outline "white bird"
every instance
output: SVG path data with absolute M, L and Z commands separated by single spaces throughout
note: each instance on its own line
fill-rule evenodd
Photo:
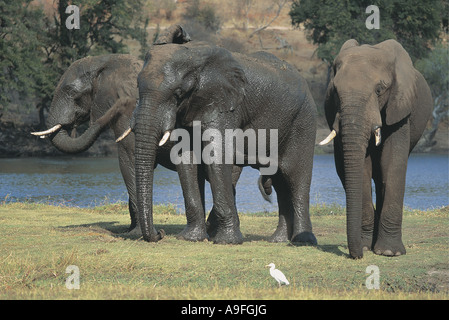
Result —
M 270 265 L 266 265 L 266 267 L 270 267 L 270 275 L 278 282 L 279 286 L 279 288 L 282 284 L 289 285 L 289 283 L 285 276 L 280 270 L 276 269 L 275 268 L 275 264 L 273 263 L 268 264 Z

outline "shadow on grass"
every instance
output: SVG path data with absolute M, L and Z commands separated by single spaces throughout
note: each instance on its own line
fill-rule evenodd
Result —
M 118 221 L 109 221 L 105 222 L 100 222 L 85 224 L 63 226 L 59 227 L 60 231 L 80 229 L 94 230 L 97 232 L 104 232 L 109 234 L 114 237 L 125 239 L 137 240 L 143 237 L 140 232 L 129 232 L 129 225 L 118 224 Z M 323 252 L 331 253 L 340 256 L 349 257 L 349 254 L 343 251 L 345 247 L 339 244 L 312 245 L 303 243 L 286 242 L 286 245 L 298 247 L 303 246 L 312 246 Z M 185 224 L 158 224 L 154 227 L 158 230 L 163 229 L 168 236 L 176 236 L 185 228 Z M 269 242 L 269 236 L 254 234 L 247 234 L 243 237 L 245 242 L 260 241 L 265 241 Z
M 350 257 L 349 254 L 341 250 L 344 249 L 342 245 L 335 245 L 331 244 L 333 245 L 318 245 L 316 246 L 318 250 L 325 252 L 334 254 L 338 256 L 343 256 L 348 258 Z
M 140 230 L 132 232 L 129 231 L 129 225 L 118 224 L 118 221 L 110 221 L 106 222 L 97 222 L 88 224 L 84 224 L 63 226 L 59 227 L 60 230 L 68 230 L 83 229 L 94 230 L 97 232 L 102 232 L 109 233 L 111 236 L 124 239 L 132 239 L 136 240 L 142 237 Z M 178 234 L 184 229 L 185 225 L 177 224 L 159 225 L 155 225 L 156 230 L 164 229 L 166 235 L 172 236 L 176 236 Z
M 66 231 L 78 229 L 93 229 L 100 232 L 103 230 L 104 232 L 117 233 L 122 232 L 122 231 L 125 227 L 121 225 L 117 225 L 118 221 L 108 221 L 106 222 L 100 222 L 85 224 L 73 225 L 61 226 L 57 228 L 61 230 L 62 231 Z
M 335 255 L 340 256 L 349 257 L 349 254 L 343 251 L 344 249 L 345 251 L 345 247 L 339 244 L 335 244 L 313 245 L 301 242 L 289 242 L 288 245 L 291 246 L 299 247 L 308 246 L 314 247 L 323 252 L 335 254 Z

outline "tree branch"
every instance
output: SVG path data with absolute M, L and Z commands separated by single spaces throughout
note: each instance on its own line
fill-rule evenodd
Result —
M 277 2 L 278 8 L 278 9 L 275 15 L 271 21 L 264 25 L 258 28 L 250 34 L 249 38 L 251 38 L 257 33 L 267 28 L 279 17 L 280 13 L 285 5 L 290 0 L 281 0 Z

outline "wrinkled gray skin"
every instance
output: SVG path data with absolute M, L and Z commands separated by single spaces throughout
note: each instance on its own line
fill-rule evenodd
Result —
M 325 113 L 330 129 L 338 132 L 334 142 L 334 152 L 336 168 L 345 190 L 346 196 L 347 224 L 347 237 L 350 256 L 354 258 L 361 258 L 364 250 L 372 250 L 377 254 L 389 256 L 398 256 L 406 253 L 402 240 L 402 214 L 407 162 L 410 153 L 420 138 L 431 115 L 432 101 L 430 90 L 424 78 L 413 66 L 410 57 L 400 44 L 394 40 L 388 40 L 373 46 L 365 45 L 360 46 L 355 40 L 348 40 L 342 47 L 333 64 L 332 75 L 325 102 Z M 376 147 L 373 131 L 381 126 L 381 144 Z M 374 209 L 372 200 L 371 179 L 374 179 L 376 195 L 376 209 Z
M 101 133 L 108 128 L 112 129 L 116 138 L 128 128 L 132 113 L 135 108 L 138 95 L 136 80 L 143 63 L 133 56 L 124 54 L 113 54 L 85 58 L 75 61 L 67 70 L 61 78 L 56 89 L 47 119 L 47 126 L 51 128 L 58 124 L 63 125 L 61 129 L 49 137 L 53 145 L 59 150 L 66 153 L 78 153 L 87 150 L 96 140 Z M 134 171 L 134 139 L 127 137 L 118 147 L 119 166 L 129 194 L 129 208 L 131 220 L 130 231 L 140 233 L 140 225 L 138 227 Z M 89 120 L 89 127 L 79 137 L 72 137 L 71 133 L 73 129 Z
M 101 56 L 89 57 L 78 60 L 69 67 L 61 78 L 56 89 L 47 119 L 47 126 L 51 128 L 59 123 L 63 126 L 60 130 L 49 136 L 52 143 L 58 150 L 67 153 L 78 153 L 87 150 L 104 130 L 111 128 L 117 139 L 128 127 L 138 98 L 137 77 L 144 63 L 131 55 L 121 54 L 110 54 Z M 118 155 L 120 168 L 129 196 L 129 209 L 131 220 L 129 231 L 130 235 L 141 236 L 141 230 L 137 216 L 137 207 L 134 166 L 134 134 L 132 133 L 118 144 Z M 188 34 L 179 26 L 172 26 L 157 39 L 156 43 L 163 44 L 168 42 L 183 43 L 190 40 Z M 160 148 L 155 165 L 159 164 L 171 170 L 176 170 L 169 157 L 170 149 L 166 148 Z M 89 128 L 79 136 L 75 138 L 70 134 L 73 129 L 89 120 Z M 233 185 L 237 183 L 241 170 L 238 166 L 234 170 Z M 193 199 L 187 204 L 200 203 L 205 200 Z
M 138 78 L 139 96 L 139 106 L 136 110 L 135 128 L 136 152 L 136 182 L 139 218 L 144 239 L 148 241 L 158 241 L 160 236 L 153 226 L 152 209 L 153 175 L 159 141 L 165 132 L 177 128 L 192 129 L 193 121 L 201 121 L 203 133 L 206 129 L 216 129 L 224 136 L 224 128 L 259 129 L 278 129 L 279 143 L 279 166 L 275 175 L 261 178 L 261 190 L 271 189 L 271 183 L 277 192 L 279 207 L 279 221 L 277 229 L 271 238 L 272 241 L 290 241 L 316 244 L 309 216 L 309 197 L 316 127 L 316 107 L 305 80 L 288 64 L 267 53 L 260 53 L 250 56 L 233 53 L 206 43 L 189 43 L 181 45 L 152 46 L 147 54 L 143 68 Z M 214 164 L 203 165 L 210 182 L 216 214 L 208 219 L 207 231 L 203 209 L 196 212 L 190 211 L 187 217 L 188 225 L 184 233 L 188 238 L 191 233 L 200 240 L 207 237 L 207 233 L 215 243 L 243 243 L 232 187 L 232 164 Z M 177 168 L 185 198 L 199 198 L 195 195 L 202 190 L 193 171 L 197 170 L 194 165 L 180 164 Z M 260 168 L 260 164 L 254 164 L 254 168 Z M 267 146 L 269 155 L 269 140 Z

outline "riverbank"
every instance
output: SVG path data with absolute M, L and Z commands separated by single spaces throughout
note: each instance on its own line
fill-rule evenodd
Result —
M 37 120 L 33 123 L 9 120 L 7 116 L 0 118 L 0 158 L 37 157 L 50 157 L 65 156 L 67 155 L 59 151 L 52 145 L 48 139 L 41 139 L 30 134 L 30 132 L 42 130 L 37 124 Z M 85 157 L 98 157 L 117 156 L 117 147 L 114 136 L 111 130 L 104 131 L 90 149 L 74 156 Z M 426 153 L 449 154 L 449 122 L 441 123 L 435 137 L 435 145 L 429 148 L 416 148 L 413 152 L 422 153 Z M 316 137 L 317 142 L 321 141 L 329 134 L 329 130 L 324 124 L 324 119 L 320 119 Z M 333 144 L 331 143 L 325 146 L 315 146 L 315 154 L 322 154 L 333 153 Z
M 2 237 L 0 251 L 0 299 L 232 299 L 449 299 L 449 292 L 447 251 L 449 246 L 447 236 L 449 229 L 449 208 L 421 211 L 406 211 L 404 215 L 403 238 L 407 251 L 405 256 L 388 258 L 367 252 L 362 260 L 349 259 L 346 241 L 344 208 L 312 206 L 311 217 L 318 245 L 297 247 L 287 243 L 270 243 L 265 241 L 277 226 L 277 215 L 273 213 L 259 213 L 240 215 L 243 245 L 215 245 L 210 242 L 193 243 L 179 240 L 175 237 L 185 226 L 185 216 L 177 214 L 172 206 L 156 206 L 154 218 L 157 229 L 163 228 L 168 235 L 158 243 L 149 243 L 123 235 L 130 223 L 126 204 L 116 204 L 86 209 L 28 203 L 0 203 L 0 233 Z M 265 265 L 271 262 L 284 272 L 291 284 L 287 287 L 278 288 Z M 67 290 L 67 266 L 78 266 L 80 276 L 80 289 Z M 368 289 L 366 267 L 376 265 L 380 270 L 379 289 Z

